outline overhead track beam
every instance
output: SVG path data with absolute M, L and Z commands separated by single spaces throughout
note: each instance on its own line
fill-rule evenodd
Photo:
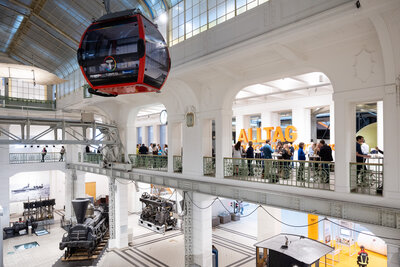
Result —
M 91 166 L 87 165 L 69 163 L 65 168 L 104 175 L 118 179 L 130 181 L 140 182 L 189 191 L 220 197 L 245 201 L 247 202 L 313 214 L 346 220 L 363 224 L 367 224 L 376 226 L 382 229 L 393 230 L 397 234 L 392 237 L 400 236 L 400 208 L 389 208 L 368 203 L 354 202 L 340 200 L 332 196 L 332 200 L 328 197 L 317 197 L 299 193 L 295 194 L 287 192 L 279 191 L 279 186 L 272 190 L 263 189 L 268 185 L 257 183 L 239 181 L 235 181 L 228 179 L 218 179 L 206 177 L 191 177 L 186 175 L 178 174 L 163 173 L 155 171 L 140 170 L 134 169 L 130 172 L 121 169 L 109 168 L 103 168 L 96 165 Z
M 39 12 L 31 7 L 19 2 L 15 0 L 10 0 L 10 2 L 14 4 L 24 8 L 30 11 L 30 14 L 34 16 L 40 20 L 51 28 L 56 31 L 64 37 L 71 41 L 72 42 L 77 46 L 79 46 L 79 42 L 61 30 L 56 26 L 38 14 Z

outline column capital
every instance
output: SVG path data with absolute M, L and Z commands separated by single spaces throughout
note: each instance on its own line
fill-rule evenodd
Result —
M 385 96 L 386 95 L 392 95 L 397 93 L 398 91 L 398 87 L 394 84 L 390 85 L 388 85 L 384 87 Z

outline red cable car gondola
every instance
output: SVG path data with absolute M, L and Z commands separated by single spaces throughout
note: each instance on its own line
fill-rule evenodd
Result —
M 91 93 L 104 96 L 115 96 L 121 94 L 130 94 L 144 92 L 159 92 L 166 80 L 170 69 L 171 62 L 167 45 L 157 27 L 140 13 L 135 10 L 129 10 L 105 15 L 90 25 L 82 36 L 79 48 L 77 52 L 78 60 L 81 70 L 91 89 Z

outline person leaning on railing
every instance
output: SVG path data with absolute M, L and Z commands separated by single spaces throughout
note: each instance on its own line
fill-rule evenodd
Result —
M 304 161 L 306 160 L 306 156 L 304 150 L 304 143 L 302 142 L 299 143 L 298 156 L 298 161 Z M 304 162 L 300 162 L 299 165 L 297 176 L 297 180 L 300 181 L 304 181 Z
M 290 150 L 289 146 L 286 142 L 283 146 L 282 153 L 282 159 L 286 161 L 283 162 L 284 174 L 284 179 L 289 179 L 290 170 L 289 169 L 291 168 L 289 163 L 290 163 L 289 161 L 292 155 L 291 151 Z
M 332 149 L 324 142 L 326 141 L 322 139 L 321 141 L 320 139 L 320 147 L 319 152 L 320 160 L 323 161 L 322 166 L 322 170 L 323 178 L 322 182 L 325 183 L 329 183 L 329 177 L 330 179 L 329 171 L 330 173 L 329 164 L 325 162 L 332 162 L 333 160 L 332 153 Z
M 363 153 L 362 149 L 362 145 L 365 141 L 363 136 L 357 136 L 356 139 L 356 162 L 359 163 L 364 163 L 366 158 L 370 158 L 371 156 L 367 154 Z M 367 170 L 365 165 L 363 164 L 357 164 L 357 179 L 359 175 L 362 171 L 362 174 L 360 178 L 360 182 L 363 183 L 365 178 L 364 175 L 366 170 Z
M 253 143 L 252 141 L 249 141 L 248 145 L 249 145 L 246 152 L 246 158 L 251 159 L 255 158 L 254 157 L 254 148 L 252 147 Z M 254 172 L 253 168 L 252 163 L 253 160 L 248 160 L 248 175 L 250 176 L 254 176 Z
M 262 153 L 262 157 L 265 159 L 272 159 L 273 150 L 271 146 L 271 141 L 272 140 L 268 139 L 266 140 L 266 144 L 260 149 Z M 263 164 L 262 177 L 266 177 L 268 175 L 270 167 L 269 164 L 269 162 L 265 161 L 263 161 Z M 264 165 L 265 163 L 265 167 Z

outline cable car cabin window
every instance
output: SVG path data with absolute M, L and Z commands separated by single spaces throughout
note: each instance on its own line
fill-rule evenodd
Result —
M 93 86 L 98 86 L 114 84 L 132 83 L 138 81 L 139 63 L 138 43 L 139 37 L 139 30 L 136 16 L 128 19 L 95 23 L 88 29 L 81 46 L 81 64 L 89 80 Z
M 145 62 L 144 83 L 157 88 L 161 88 L 163 84 L 167 77 L 170 65 L 170 61 L 167 46 L 161 34 L 155 26 L 145 19 L 143 19 L 143 24 L 145 29 L 146 43 L 146 58 Z

